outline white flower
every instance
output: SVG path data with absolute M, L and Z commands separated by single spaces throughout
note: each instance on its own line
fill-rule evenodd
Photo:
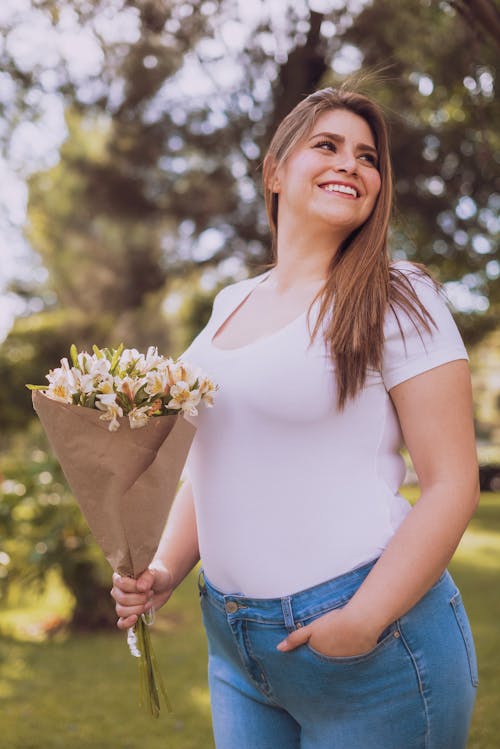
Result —
M 101 393 L 97 394 L 96 399 L 96 405 L 99 409 L 100 407 L 107 408 L 116 405 L 116 393 L 113 392 L 109 393 Z
M 78 369 L 84 374 L 89 374 L 94 378 L 105 375 L 109 372 L 110 362 L 105 358 L 98 358 L 95 354 L 91 355 L 86 352 L 80 352 L 77 356 L 77 368 L 73 368 L 73 370 Z
M 61 362 L 62 366 L 50 371 L 46 377 L 49 382 L 49 386 L 46 392 L 48 397 L 66 403 L 72 403 L 72 394 L 76 391 L 74 379 L 71 373 L 67 360 L 63 359 Z
M 98 383 L 98 387 L 101 394 L 114 394 L 114 380 L 113 376 L 108 374 Z
M 145 367 L 148 372 L 154 369 L 158 369 L 163 367 L 173 362 L 172 358 L 166 358 L 158 354 L 158 350 L 157 347 L 150 346 L 147 351 L 145 358 Z
M 178 362 L 174 362 L 169 368 L 173 382 L 172 384 L 180 382 L 186 383 L 192 387 L 198 378 L 199 374 L 199 370 L 186 362 L 179 360 Z
M 199 389 L 201 397 L 203 401 L 208 407 L 212 407 L 214 403 L 214 397 L 213 395 L 218 388 L 212 380 L 207 377 L 205 377 L 200 380 L 199 385 Z
M 95 356 L 89 358 L 88 369 L 88 373 L 97 379 L 107 377 L 109 374 L 110 367 L 110 363 L 106 358 L 99 359 Z
M 113 383 L 116 391 L 121 392 L 128 398 L 131 403 L 133 403 L 137 393 L 146 382 L 146 378 L 135 378 L 128 376 L 123 377 L 115 376 Z
M 77 355 L 77 363 L 78 367 L 82 373 L 88 373 L 88 367 L 89 361 L 93 358 L 86 352 L 79 352 Z
M 150 409 L 149 405 L 145 406 L 132 409 L 129 413 L 128 416 L 131 429 L 140 428 L 146 425 L 149 420 L 148 413 Z
M 46 395 L 52 399 L 65 403 L 72 403 L 72 393 L 65 377 L 56 378 L 52 383 L 50 383 L 46 393 Z
M 167 408 L 172 409 L 178 409 L 191 415 L 195 416 L 198 412 L 196 408 L 202 398 L 198 389 L 190 390 L 188 383 L 183 381 L 180 381 L 171 387 L 170 391 L 171 399 L 167 404 Z
M 123 411 L 116 401 L 116 393 L 106 393 L 96 395 L 96 408 L 105 412 L 100 417 L 101 420 L 110 421 L 109 431 L 116 431 L 120 425 L 117 417 L 123 417 Z
M 76 390 L 87 395 L 93 392 L 95 387 L 94 378 L 93 374 L 84 374 L 79 370 L 75 368 L 72 368 L 72 373 Z
M 145 379 L 146 384 L 145 391 L 148 395 L 152 396 L 164 394 L 167 392 L 171 384 L 169 372 L 168 368 L 162 368 L 161 370 L 151 371 L 146 374 Z
M 124 349 L 119 360 L 119 367 L 125 370 L 133 366 L 133 372 L 144 373 L 146 368 L 144 355 L 134 348 L 135 349 Z

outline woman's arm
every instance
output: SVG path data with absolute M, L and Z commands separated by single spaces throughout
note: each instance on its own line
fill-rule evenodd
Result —
M 178 492 L 169 514 L 167 523 L 151 566 L 155 568 L 158 564 L 162 565 L 170 571 L 174 588 L 178 586 L 199 560 L 199 550 L 193 492 L 189 481 L 185 480 Z
M 178 586 L 199 560 L 199 553 L 193 493 L 190 482 L 186 480 L 178 491 L 169 514 L 168 520 L 153 561 L 148 569 L 136 579 L 123 577 L 115 573 L 113 577 L 113 587 L 111 593 L 116 602 L 116 611 L 119 617 L 117 624 L 118 628 L 128 628 L 134 625 L 139 615 L 153 607 L 157 609 L 166 603 L 174 590 Z
M 393 388 L 390 394 L 398 414 L 405 442 L 410 454 L 419 480 L 421 495 L 354 596 L 344 608 L 330 613 L 290 635 L 279 647 L 283 650 L 291 649 L 309 639 L 322 652 L 332 655 L 351 655 L 371 649 L 386 626 L 405 613 L 421 598 L 440 576 L 453 554 L 477 505 L 479 498 L 478 470 L 474 435 L 470 376 L 467 361 L 457 359 L 409 379 Z

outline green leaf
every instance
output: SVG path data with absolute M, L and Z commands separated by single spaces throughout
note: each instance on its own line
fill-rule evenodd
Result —
M 96 344 L 93 344 L 92 349 L 95 355 L 98 359 L 103 359 L 104 357 L 102 350 L 98 348 Z
M 70 348 L 70 356 L 72 363 L 75 368 L 79 368 L 78 359 L 78 352 L 75 344 L 72 344 Z
M 143 405 L 149 401 L 155 400 L 155 397 L 151 396 L 145 391 L 146 385 L 143 385 L 137 392 L 135 397 L 135 401 L 136 405 Z
M 125 394 L 121 392 L 117 392 L 116 395 L 117 401 L 123 410 L 124 414 L 128 414 L 131 409 L 131 405 L 133 405 Z
M 110 374 L 114 374 L 114 371 L 118 363 L 124 348 L 124 344 L 122 342 L 119 347 L 112 352 L 108 352 L 112 355 L 110 369 Z
M 40 385 L 26 384 L 25 387 L 32 391 L 35 390 L 47 390 L 49 386 L 47 385 Z

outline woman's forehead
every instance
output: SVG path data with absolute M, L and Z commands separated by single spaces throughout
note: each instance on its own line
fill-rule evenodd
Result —
M 346 137 L 350 140 L 358 140 L 369 145 L 375 146 L 375 141 L 371 127 L 365 119 L 359 115 L 346 109 L 330 109 L 319 114 L 314 123 L 307 137 L 310 138 L 317 134 L 328 134 L 326 133 L 338 134 Z

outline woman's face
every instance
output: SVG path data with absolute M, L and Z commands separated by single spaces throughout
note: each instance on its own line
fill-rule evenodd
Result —
M 330 229 L 335 229 L 340 239 L 346 238 L 367 220 L 374 208 L 380 189 L 381 181 L 378 169 L 378 157 L 371 129 L 363 118 L 345 109 L 332 109 L 321 114 L 307 138 L 296 147 L 277 171 L 273 185 L 273 191 L 279 193 L 279 222 L 286 220 L 288 210 L 295 219 L 322 222 Z

